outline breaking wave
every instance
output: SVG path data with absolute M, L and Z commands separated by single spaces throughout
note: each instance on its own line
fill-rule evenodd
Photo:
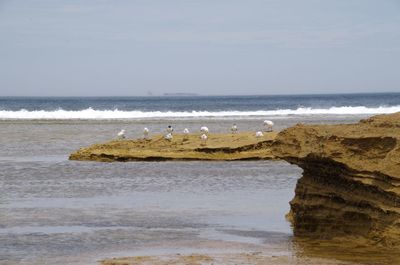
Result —
M 295 109 L 262 110 L 254 111 L 179 111 L 130 111 L 114 109 L 115 110 L 98 110 L 90 108 L 76 111 L 62 109 L 51 111 L 40 110 L 30 111 L 23 109 L 16 111 L 4 110 L 0 110 L 0 119 L 5 120 L 91 120 L 133 119 L 162 118 L 194 118 L 198 117 L 209 118 L 238 117 L 282 116 L 307 115 L 357 115 L 380 114 L 385 114 L 389 113 L 400 112 L 400 105 L 387 107 L 383 106 L 379 107 L 352 106 L 332 107 L 324 109 L 316 108 L 309 108 L 303 107 Z

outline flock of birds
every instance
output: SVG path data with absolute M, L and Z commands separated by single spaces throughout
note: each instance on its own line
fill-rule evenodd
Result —
M 201 133 L 200 137 L 202 144 L 206 145 L 208 138 L 209 130 L 207 126 L 202 126 L 200 129 L 200 133 Z M 164 135 L 164 139 L 171 141 L 173 140 L 173 133 L 174 129 L 170 124 L 166 129 L 166 134 Z M 265 133 L 266 132 L 271 132 L 273 129 L 274 124 L 272 121 L 268 120 L 264 120 L 263 124 Z M 150 131 L 146 126 L 143 130 L 143 138 L 148 140 Z M 189 136 L 190 132 L 188 128 L 183 129 L 184 140 L 187 140 Z M 125 131 L 123 128 L 117 135 L 118 139 L 125 139 Z M 230 130 L 232 134 L 236 134 L 238 131 L 238 126 L 235 124 L 233 124 Z M 255 133 L 255 137 L 258 138 L 263 137 L 264 135 L 262 131 L 258 131 Z

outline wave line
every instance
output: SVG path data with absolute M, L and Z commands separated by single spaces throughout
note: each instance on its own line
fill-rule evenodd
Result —
M 327 109 L 303 107 L 295 109 L 262 110 L 254 111 L 178 111 L 141 111 L 137 110 L 133 111 L 127 111 L 115 109 L 113 110 L 97 110 L 92 108 L 76 111 L 62 109 L 51 111 L 40 110 L 30 111 L 23 109 L 16 111 L 4 110 L 0 110 L 0 119 L 3 120 L 100 120 L 123 119 L 136 119 L 159 118 L 194 118 L 198 117 L 209 118 L 236 117 L 250 117 L 273 116 L 315 115 L 358 115 L 381 114 L 386 114 L 400 112 L 400 105 L 387 107 L 383 106 L 372 108 L 373 107 L 357 106 L 331 107 Z

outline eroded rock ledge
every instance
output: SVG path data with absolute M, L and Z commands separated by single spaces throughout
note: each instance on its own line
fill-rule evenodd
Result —
M 153 161 L 176 160 L 253 160 L 270 159 L 274 157 L 269 150 L 276 136 L 275 132 L 266 133 L 262 138 L 256 138 L 253 133 L 226 134 L 210 134 L 206 145 L 202 144 L 198 134 L 191 134 L 185 139 L 183 134 L 174 134 L 174 139 L 171 141 L 165 140 L 162 135 L 156 135 L 150 139 L 122 140 L 114 140 L 107 143 L 93 145 L 86 148 L 82 148 L 70 155 L 70 160 L 83 160 L 107 162 L 118 161 Z
M 291 210 L 288 216 L 292 220 L 295 236 L 314 236 L 319 238 L 329 239 L 334 237 L 351 236 L 362 238 L 373 244 L 388 246 L 400 246 L 400 113 L 390 115 L 382 115 L 363 120 L 357 124 L 343 125 L 298 125 L 287 129 L 279 133 L 272 147 L 272 152 L 276 156 L 301 167 L 304 171 L 296 186 L 295 197 L 290 203 Z

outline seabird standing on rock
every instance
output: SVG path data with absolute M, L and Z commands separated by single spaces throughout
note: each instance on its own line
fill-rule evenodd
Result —
M 231 132 L 232 134 L 236 134 L 238 130 L 238 128 L 236 124 L 237 123 L 234 123 L 231 128 Z
M 143 130 L 143 137 L 144 139 L 148 139 L 149 134 L 149 130 L 146 126 Z
M 123 128 L 117 135 L 118 139 L 125 139 L 125 131 Z
M 207 144 L 208 136 L 206 134 L 202 134 L 200 138 L 201 138 L 202 144 L 202 145 L 206 145 Z
M 184 136 L 183 139 L 186 140 L 188 139 L 188 136 L 190 132 L 189 133 L 189 129 L 185 128 L 183 131 Z
M 263 137 L 264 136 L 262 132 L 263 131 L 257 131 L 255 135 L 257 139 L 258 138 Z
M 269 132 L 273 131 L 273 129 L 274 123 L 272 121 L 268 120 L 264 120 L 263 124 L 265 129 L 265 131 L 269 131 Z
M 164 138 L 169 141 L 172 141 L 173 137 L 172 133 L 169 133 L 165 135 Z
M 174 130 L 172 126 L 170 125 L 169 124 L 166 130 L 168 134 L 169 133 L 172 134 Z
M 208 127 L 204 126 L 203 125 L 200 129 L 200 132 L 204 134 L 208 134 L 209 132 L 209 131 Z

